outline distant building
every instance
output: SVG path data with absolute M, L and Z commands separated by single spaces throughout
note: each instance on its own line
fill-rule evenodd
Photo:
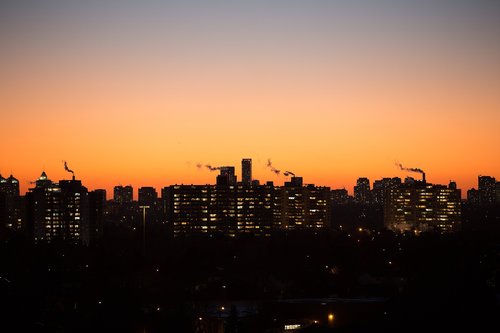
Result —
M 91 231 L 90 228 L 88 191 L 86 187 L 82 186 L 81 180 L 59 180 L 59 186 L 61 191 L 62 215 L 61 213 L 62 221 L 68 232 L 66 237 L 72 241 L 85 244 L 89 244 Z
M 415 179 L 415 178 L 408 176 L 406 178 L 405 176 L 404 184 L 412 185 L 416 183 L 418 181 L 416 180 Z
M 392 178 L 383 178 L 379 180 L 374 181 L 373 186 L 371 193 L 371 199 L 373 203 L 379 205 L 384 205 L 385 201 L 386 194 L 389 189 L 399 187 L 401 184 L 401 179 L 398 177 L 394 177 Z
M 215 233 L 221 231 L 221 227 L 217 222 L 217 214 L 211 210 L 211 202 L 215 203 L 216 199 L 216 193 L 211 193 L 216 187 L 209 185 L 172 185 L 168 194 L 170 197 L 171 205 L 170 220 L 172 221 L 174 236 L 185 235 L 206 234 Z
M 303 179 L 304 178 L 300 177 L 293 176 L 289 182 L 285 182 L 285 187 L 302 187 L 303 185 Z
M 141 187 L 138 191 L 138 203 L 139 207 L 148 207 L 146 210 L 146 222 L 148 223 L 155 222 L 153 223 L 159 222 L 161 215 L 162 208 L 160 204 L 160 200 L 158 200 L 158 195 L 156 189 L 152 187 Z
M 247 233 L 259 235 L 269 236 L 272 229 L 273 205 L 274 186 L 261 185 L 255 185 L 250 187 L 246 186 L 238 186 L 236 189 L 236 215 L 237 233 Z
M 368 178 L 363 177 L 357 179 L 357 183 L 354 187 L 354 197 L 357 202 L 360 203 L 366 204 L 371 202 L 370 193 L 370 182 Z
M 302 178 L 296 177 L 284 187 L 275 187 L 271 181 L 265 185 L 245 186 L 243 184 L 235 186 L 215 185 L 175 185 L 169 187 L 169 191 L 164 191 L 169 194 L 171 204 L 165 204 L 170 207 L 170 219 L 172 223 L 175 236 L 186 235 L 219 233 L 229 236 L 245 233 L 251 233 L 257 235 L 269 235 L 273 229 L 291 229 L 324 228 L 329 226 L 330 210 L 330 193 L 329 188 L 310 185 L 301 187 Z
M 3 178 L 0 174 L 0 226 L 17 230 L 22 229 L 24 221 L 24 198 L 20 196 L 19 182 L 12 174 L 7 178 Z
M 12 175 L 11 175 L 7 178 L 3 178 L 0 174 L 0 192 L 8 196 L 20 196 L 20 192 L 19 181 Z
M 132 203 L 133 201 L 133 190 L 132 186 L 128 185 L 129 186 L 123 186 L 119 185 L 114 187 L 113 198 L 114 202 L 121 204 Z
M 57 239 L 69 241 L 76 243 L 88 244 L 90 240 L 89 219 L 89 200 L 87 188 L 83 187 L 80 180 L 62 180 L 58 183 L 53 183 L 47 176 L 44 171 L 36 182 L 36 186 L 30 189 L 27 195 L 27 210 L 29 229 L 32 231 L 35 242 L 51 242 Z
M 418 181 L 406 182 L 398 187 L 390 189 L 385 203 L 384 216 L 384 223 L 387 228 L 397 231 L 411 231 L 420 232 L 424 231 L 445 232 L 452 232 L 460 229 L 461 219 L 461 191 L 452 186 L 434 185 Z
M 479 205 L 481 201 L 480 198 L 479 192 L 477 189 L 473 188 L 467 191 L 467 203 L 474 205 Z
M 243 159 L 242 162 L 242 182 L 244 186 L 250 186 L 252 183 L 252 159 L 248 159 L 250 158 L 246 159 Z
M 160 215 L 165 222 L 170 221 L 173 201 L 171 199 L 171 188 L 172 187 L 168 186 L 161 189 L 161 198 L 160 202 L 161 204 L 160 211 Z
M 334 189 L 330 191 L 331 195 L 331 203 L 334 204 L 345 204 L 347 203 L 349 199 L 348 192 L 346 189 Z
M 302 177 L 292 177 L 291 182 L 285 183 L 285 186 L 275 188 L 274 193 L 273 213 L 274 227 L 277 229 L 294 230 L 305 229 L 326 228 L 330 226 L 330 212 L 331 208 L 330 193 L 330 188 L 326 187 L 317 187 L 313 185 L 302 186 Z
M 235 167 L 233 166 L 223 166 L 221 167 L 220 168 L 220 175 L 217 176 L 216 180 L 216 184 L 219 186 L 235 186 L 237 183 L 237 178 L 235 174 Z
M 215 188 L 211 188 L 210 193 L 209 209 L 211 222 L 215 222 L 217 232 L 232 237 L 236 235 L 237 231 L 237 203 L 236 186 L 215 186 Z
M 155 207 L 157 203 L 158 195 L 156 189 L 152 187 L 140 187 L 138 191 L 138 201 L 140 206 L 149 206 L 150 208 Z
M 495 203 L 496 199 L 496 181 L 494 177 L 486 176 L 478 176 L 478 187 L 480 204 L 491 204 Z
M 496 203 L 500 203 L 500 182 L 496 182 Z
M 97 240 L 102 238 L 103 234 L 104 222 L 104 215 L 106 208 L 106 190 L 102 189 L 97 189 L 88 193 L 89 198 L 89 242 L 91 243 Z

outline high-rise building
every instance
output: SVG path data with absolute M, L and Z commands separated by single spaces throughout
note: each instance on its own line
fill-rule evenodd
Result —
M 394 177 L 392 178 L 382 178 L 381 180 L 377 180 L 373 182 L 373 188 L 371 192 L 371 199 L 374 204 L 380 205 L 384 204 L 387 191 L 392 188 L 399 187 L 401 183 L 401 179 L 398 177 Z
M 302 177 L 293 177 L 291 182 L 286 182 L 284 187 L 276 187 L 274 191 L 273 214 L 273 221 L 274 228 L 279 229 L 292 230 L 322 228 L 329 227 L 330 223 L 330 188 L 326 187 L 317 187 L 313 185 L 302 186 Z
M 289 182 L 285 182 L 285 187 L 302 187 L 303 185 L 303 179 L 302 177 L 292 176 Z
M 414 178 L 409 176 L 407 176 L 406 178 L 405 176 L 404 183 L 410 185 L 417 183 L 415 182 L 417 182 L 419 181 Z
M 248 159 L 242 159 L 242 182 L 244 186 L 248 186 L 252 185 L 252 159 L 246 158 Z
M 8 216 L 7 212 L 6 195 L 0 192 L 0 230 L 5 227 L 6 228 L 12 227 L 8 221 L 7 216 Z
M 151 207 L 151 208 L 156 206 L 158 197 L 156 189 L 152 187 L 140 187 L 138 191 L 138 201 L 140 206 L 147 206 Z
M 384 223 L 387 228 L 397 231 L 411 231 L 420 232 L 424 231 L 445 232 L 451 232 L 459 229 L 461 221 L 461 191 L 452 186 L 436 185 L 416 181 L 412 183 L 405 183 L 396 188 L 392 188 L 386 192 L 388 195 L 386 199 L 384 213 Z
M 104 214 L 106 207 L 106 190 L 102 189 L 97 189 L 88 193 L 89 198 L 89 239 L 90 243 L 102 238 L 103 234 L 104 222 Z
M 184 235 L 220 233 L 229 236 L 233 236 L 243 233 L 252 233 L 258 235 L 269 235 L 272 229 L 313 229 L 329 227 L 330 211 L 330 192 L 328 187 L 317 187 L 313 185 L 302 186 L 302 178 L 296 176 L 293 181 L 282 187 L 275 187 L 271 181 L 265 185 L 247 186 L 241 184 L 236 186 L 206 185 L 177 185 L 171 186 L 168 192 L 170 204 L 170 214 L 175 236 Z
M 257 235 L 269 236 L 272 228 L 273 210 L 273 199 L 274 187 L 265 185 L 257 185 L 249 187 L 243 185 L 236 188 L 236 213 L 237 233 L 249 233 Z
M 360 203 L 366 204 L 371 202 L 370 197 L 370 182 L 368 178 L 362 177 L 357 179 L 357 183 L 354 187 L 354 197 L 357 202 Z
M 349 199 L 348 192 L 346 189 L 334 189 L 332 190 L 331 191 L 331 203 L 334 204 L 345 204 L 347 203 Z
M 235 186 L 237 183 L 237 178 L 235 174 L 235 167 L 233 166 L 224 166 L 220 167 L 220 175 L 217 176 L 216 182 L 218 186 Z
M 4 195 L 13 196 L 19 196 L 20 194 L 19 181 L 12 175 L 11 175 L 7 178 L 3 178 L 0 174 L 0 192 L 6 194 Z
M 90 240 L 89 219 L 89 201 L 87 189 L 83 186 L 79 180 L 62 180 L 58 183 L 53 183 L 47 176 L 44 171 L 36 182 L 36 186 L 30 189 L 27 195 L 27 212 L 29 229 L 33 234 L 35 242 L 51 242 L 57 239 L 69 241 L 76 243 L 88 244 Z
M 467 203 L 470 204 L 475 205 L 479 205 L 480 203 L 480 199 L 479 192 L 477 189 L 473 188 L 467 191 Z
M 490 204 L 495 203 L 496 199 L 496 181 L 494 177 L 486 176 L 478 176 L 478 188 L 480 200 L 481 205 L 482 204 Z
M 496 182 L 496 203 L 500 203 L 500 182 Z
M 115 186 L 114 189 L 113 198 L 114 202 L 121 204 L 132 203 L 133 201 L 133 190 L 132 186 L 128 185 L 129 186 L 124 186 L 118 185 L 120 186 Z
M 52 181 L 48 178 L 45 172 L 43 171 L 41 175 L 35 182 L 35 188 L 41 188 L 48 187 L 53 185 Z
M 158 195 L 156 189 L 152 187 L 141 187 L 138 191 L 138 201 L 139 207 L 147 207 L 146 219 L 147 223 L 158 222 L 160 217 L 161 212 L 161 208 L 159 204 Z
M 20 230 L 23 226 L 24 214 L 24 198 L 20 196 L 19 182 L 12 174 L 7 178 L 3 178 L 0 174 L 0 226 L 10 229 Z
M 76 243 L 89 244 L 91 231 L 90 229 L 89 214 L 89 201 L 87 188 L 83 186 L 80 180 L 60 180 L 59 185 L 61 192 L 61 201 L 62 207 L 61 212 L 62 222 L 67 229 L 66 239 L 69 239 Z
M 217 232 L 222 233 L 227 236 L 235 236 L 237 232 L 237 209 L 236 186 L 215 186 L 210 192 L 209 210 L 211 222 L 215 222 Z
M 174 236 L 202 234 L 209 234 L 219 232 L 218 227 L 216 214 L 212 212 L 210 202 L 215 202 L 217 195 L 211 193 L 215 186 L 209 185 L 173 185 L 168 192 L 166 190 L 164 193 L 169 195 L 171 203 L 170 217 L 173 227 Z
M 173 202 L 171 199 L 171 188 L 172 187 L 168 186 L 161 189 L 161 200 L 160 215 L 165 222 L 170 222 L 172 206 L 171 206 Z
M 27 222 L 29 230 L 33 235 L 35 243 L 45 241 L 49 242 L 56 238 L 64 239 L 67 232 L 66 227 L 62 221 L 62 206 L 61 189 L 48 178 L 45 172 L 42 172 L 41 176 L 37 179 L 35 187 L 30 189 L 26 195 L 27 201 Z
M 2 192 L 4 192 L 3 189 L 5 185 L 6 181 L 6 180 L 0 173 L 0 192 L 4 193 Z

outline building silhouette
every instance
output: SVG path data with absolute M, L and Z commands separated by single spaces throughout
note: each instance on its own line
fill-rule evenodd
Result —
M 369 179 L 365 177 L 362 177 L 357 179 L 357 183 L 354 187 L 354 197 L 356 201 L 356 202 L 360 203 L 367 204 L 371 202 L 370 197 L 370 183 Z
M 167 192 L 171 203 L 165 205 L 171 208 L 169 219 L 172 223 L 175 236 L 186 235 L 219 233 L 231 237 L 244 233 L 267 236 L 274 230 L 288 230 L 325 228 L 329 226 L 330 210 L 330 192 L 328 187 L 317 187 L 313 185 L 302 186 L 302 177 L 294 177 L 282 187 L 275 187 L 272 182 L 268 182 L 264 185 L 246 186 L 242 184 L 234 185 L 220 184 L 218 175 L 218 183 L 214 185 L 172 185 Z
M 422 181 L 406 181 L 398 187 L 388 189 L 386 200 L 384 207 L 384 223 L 387 228 L 398 232 L 409 231 L 420 232 L 424 231 L 443 232 L 451 232 L 459 230 L 461 223 L 461 191 L 451 186 L 429 184 Z
M 146 223 L 158 222 L 160 220 L 162 208 L 158 196 L 156 189 L 152 187 L 141 187 L 138 191 L 138 201 L 139 207 L 148 207 L 146 211 Z
M 24 198 L 20 196 L 19 181 L 12 174 L 7 178 L 3 178 L 0 174 L 0 226 L 10 229 L 17 230 L 22 229 L 24 221 Z
M 479 192 L 477 189 L 473 188 L 467 191 L 467 203 L 470 204 L 475 205 L 479 205 L 481 201 L 480 198 Z
M 158 195 L 156 189 L 152 187 L 140 187 L 138 191 L 138 201 L 140 206 L 145 206 L 154 207 L 157 205 Z
M 496 203 L 500 203 L 500 182 L 497 181 L 495 186 L 496 198 Z
M 33 234 L 34 242 L 52 242 L 58 239 L 88 245 L 90 241 L 89 204 L 89 198 L 87 189 L 82 184 L 80 180 L 62 180 L 58 183 L 51 182 L 44 171 L 37 180 L 35 187 L 30 189 L 27 195 L 27 216 L 29 229 Z
M 472 188 L 467 191 L 467 203 L 471 205 L 491 205 L 496 203 L 500 203 L 500 183 L 496 181 L 495 177 L 488 176 L 484 176 L 480 175 L 478 178 L 478 189 Z
M 14 177 L 0 178 L 0 224 L 2 228 L 21 229 L 25 227 L 35 242 L 52 242 L 59 239 L 75 243 L 90 244 L 103 236 L 104 217 L 134 228 L 143 221 L 140 206 L 147 206 L 146 222 L 162 221 L 175 235 L 220 234 L 232 237 L 241 234 L 251 234 L 269 236 L 275 230 L 312 230 L 328 228 L 332 225 L 332 214 L 336 225 L 347 230 L 353 226 L 379 228 L 383 226 L 394 231 L 435 232 L 451 232 L 461 229 L 461 192 L 452 180 L 448 186 L 426 183 L 424 176 L 421 181 L 407 176 L 403 184 L 400 178 L 383 178 L 375 181 L 371 190 L 369 178 L 358 178 L 354 191 L 354 200 L 345 189 L 332 190 L 328 187 L 304 185 L 303 178 L 294 175 L 280 187 L 269 181 L 262 185 L 251 177 L 251 159 L 242 159 L 242 182 L 238 184 L 234 166 L 220 166 L 215 185 L 173 185 L 162 188 L 160 200 L 156 188 L 144 186 L 138 189 L 138 201 L 133 201 L 133 186 L 114 186 L 113 201 L 106 202 L 106 190 L 89 191 L 76 178 L 52 182 L 43 171 L 25 197 L 19 196 L 19 181 Z M 478 189 L 470 189 L 467 193 L 468 203 L 479 208 L 499 201 L 500 186 L 493 176 L 478 176 Z
M 0 192 L 6 195 L 11 196 L 20 196 L 20 191 L 19 182 L 12 174 L 7 178 L 3 178 L 0 174 Z
M 235 167 L 233 166 L 223 166 L 221 167 L 220 168 L 220 173 L 217 177 L 216 180 L 216 184 L 220 186 L 235 186 L 237 183 L 237 177 L 235 173 Z
M 292 177 L 290 182 L 285 182 L 285 186 L 281 187 L 276 187 L 274 191 L 273 214 L 273 224 L 276 229 L 295 230 L 317 228 L 325 228 L 330 226 L 330 188 L 326 187 L 317 187 L 313 185 L 303 186 L 302 177 Z
M 129 204 L 133 202 L 133 189 L 131 185 L 125 186 L 119 185 L 114 187 L 113 198 L 114 202 L 120 204 Z
M 346 189 L 332 189 L 331 192 L 331 196 L 330 194 L 332 204 L 345 204 L 349 201 L 349 197 L 348 192 Z
M 303 185 L 303 178 L 301 177 L 292 176 L 289 182 L 285 182 L 284 186 L 289 188 L 292 187 L 302 187 Z
M 71 179 L 73 180 L 60 180 L 59 185 L 61 192 L 62 202 L 61 216 L 62 214 L 62 222 L 69 232 L 65 235 L 66 239 L 69 239 L 76 243 L 89 244 L 91 231 L 90 229 L 89 202 L 88 192 L 87 188 L 83 186 L 80 180 Z
M 248 186 L 252 185 L 252 159 L 246 158 L 247 159 L 242 159 L 242 182 L 244 186 Z
M 168 186 L 161 189 L 160 209 L 159 207 L 160 213 L 160 215 L 164 222 L 168 222 L 171 226 L 171 219 L 170 221 L 172 209 L 172 203 L 173 203 L 171 194 L 171 188 L 172 187 Z
M 171 216 L 170 220 L 172 221 L 174 235 L 206 233 L 213 233 L 217 231 L 215 215 L 213 216 L 213 220 L 210 219 L 211 213 L 209 213 L 209 202 L 211 199 L 211 194 L 210 192 L 211 186 L 207 185 L 176 185 L 170 187 L 170 191 L 164 191 L 170 196 L 171 206 Z
M 495 203 L 496 199 L 496 181 L 494 177 L 488 176 L 478 176 L 478 184 L 479 198 L 480 204 L 491 204 Z
M 401 179 L 398 177 L 394 177 L 392 178 L 382 178 L 381 180 L 377 180 L 373 182 L 373 188 L 371 192 L 371 199 L 374 204 L 381 205 L 385 204 L 385 199 L 387 195 L 387 191 L 392 188 L 398 188 L 401 184 Z
M 107 201 L 106 194 L 106 190 L 102 189 L 97 189 L 88 193 L 89 201 L 89 242 L 91 243 L 96 241 L 103 237 L 104 217 L 106 206 Z
M 253 186 L 238 186 L 236 189 L 236 213 L 237 233 L 246 233 L 269 236 L 272 229 L 273 210 L 273 204 L 274 186 L 264 185 L 257 185 Z

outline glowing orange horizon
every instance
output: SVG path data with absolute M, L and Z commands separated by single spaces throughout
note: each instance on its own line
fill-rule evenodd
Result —
M 89 190 L 106 189 L 108 199 L 112 198 L 114 185 L 132 185 L 134 189 L 134 196 L 136 200 L 138 187 L 149 186 L 156 188 L 159 196 L 163 187 L 176 184 L 214 184 L 219 171 L 210 171 L 205 168 L 196 167 L 197 163 L 187 162 L 183 164 L 186 169 L 178 173 L 177 180 L 174 172 L 170 176 L 158 177 L 154 173 L 143 175 L 126 177 L 122 175 L 113 173 L 112 168 L 108 168 L 103 171 L 100 177 L 96 177 L 90 172 L 84 170 L 80 171 L 75 169 L 77 179 L 81 181 Z M 303 176 L 305 184 L 314 184 L 320 186 L 328 186 L 334 189 L 346 188 L 351 195 L 357 178 L 362 177 L 368 177 L 372 186 L 374 181 L 386 177 L 399 177 L 403 179 L 407 176 L 417 179 L 421 179 L 421 174 L 393 169 L 391 173 L 378 175 L 374 172 L 359 173 L 354 179 L 345 174 L 341 177 L 337 177 L 333 181 L 329 178 L 324 178 L 320 173 L 316 176 L 298 172 L 295 167 L 294 171 L 297 176 Z M 258 163 L 253 159 L 253 178 L 260 180 L 261 184 L 271 180 L 277 185 L 281 185 L 290 178 L 281 174 L 277 175 L 267 168 L 265 163 Z M 467 182 L 460 182 L 461 178 L 437 177 L 427 172 L 427 182 L 439 184 L 447 184 L 451 180 L 456 181 L 462 190 L 462 196 L 465 197 L 467 189 L 477 188 L 477 175 L 463 175 Z M 43 169 L 51 180 L 56 182 L 65 179 L 71 179 L 72 174 L 65 171 L 61 162 L 51 165 L 50 169 Z M 19 179 L 22 194 L 35 185 L 32 183 L 40 176 L 42 168 L 38 173 L 26 177 L 22 174 L 14 172 L 14 176 Z M 239 181 L 241 179 L 241 168 L 239 163 L 226 163 L 222 165 L 235 165 Z M 60 164 L 56 171 L 52 168 Z M 4 178 L 9 175 L 3 174 Z M 159 170 L 154 170 L 160 174 Z
M 110 197 L 113 186 L 120 184 L 161 187 L 177 183 L 214 183 L 215 174 L 197 169 L 196 162 L 240 167 L 241 157 L 253 158 L 254 178 L 282 183 L 285 179 L 274 176 L 264 165 L 271 157 L 278 168 L 293 171 L 308 183 L 351 190 L 358 177 L 367 177 L 372 181 L 385 177 L 413 175 L 397 170 L 394 161 L 425 170 L 429 182 L 446 184 L 453 179 L 463 191 L 476 186 L 478 174 L 500 177 L 500 130 L 500 46 L 495 27 L 499 24 L 495 10 L 467 11 L 449 4 L 446 9 L 405 5 L 341 6 L 333 2 L 287 2 L 283 4 L 254 1 L 217 4 L 159 4 L 124 5 L 119 13 L 99 2 L 56 7 L 11 5 L 6 7 L 0 23 L 0 40 L 3 46 L 0 62 L 1 173 L 5 176 L 12 172 L 21 182 L 23 193 L 44 169 L 54 181 L 71 177 L 63 169 L 62 160 L 66 160 L 89 189 L 106 188 Z M 473 12 L 485 16 L 478 20 L 469 20 Z

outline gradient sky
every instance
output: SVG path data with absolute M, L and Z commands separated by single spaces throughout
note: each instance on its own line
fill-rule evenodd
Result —
M 428 182 L 444 183 L 454 179 L 463 190 L 476 186 L 478 174 L 500 177 L 500 2 L 495 0 L 369 1 L 299 0 L 155 1 L 5 1 L 0 1 L 0 171 L 4 177 L 12 173 L 20 180 L 23 193 L 44 169 L 52 180 L 69 178 L 62 165 L 64 159 L 89 189 L 106 188 L 109 192 L 116 184 L 160 187 L 176 183 L 214 183 L 216 174 L 196 168 L 196 164 L 235 165 L 240 178 L 240 158 L 253 157 L 254 178 L 282 183 L 286 178 L 273 175 L 264 165 L 269 157 L 277 168 L 290 170 L 304 177 L 305 182 L 351 190 L 358 176 L 369 177 L 371 181 L 388 176 L 412 175 L 395 168 L 394 161 L 426 170 Z

